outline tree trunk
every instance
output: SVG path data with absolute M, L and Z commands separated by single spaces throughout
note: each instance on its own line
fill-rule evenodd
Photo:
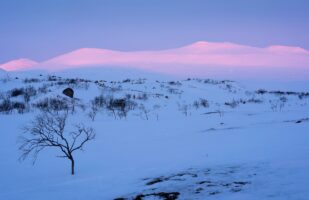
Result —
M 71 160 L 71 175 L 74 175 L 75 173 L 75 163 L 73 158 L 69 159 Z

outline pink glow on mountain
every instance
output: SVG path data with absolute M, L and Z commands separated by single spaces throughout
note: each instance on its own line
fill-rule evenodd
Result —
M 30 69 L 39 63 L 32 60 L 28 59 L 26 59 L 22 58 L 22 59 L 15 60 L 7 62 L 8 63 L 0 64 L 0 68 L 1 68 L 8 71 L 12 71 L 23 70 Z
M 280 69 L 282 68 L 295 70 L 293 69 L 309 70 L 309 51 L 298 47 L 278 46 L 270 46 L 265 48 L 261 48 L 248 46 L 225 42 L 221 43 L 204 42 L 200 41 L 184 47 L 172 49 L 156 51 L 142 51 L 128 52 L 91 48 L 82 48 L 56 57 L 38 64 L 30 60 L 19 60 L 6 63 L 3 68 L 7 70 L 34 69 L 44 69 L 54 71 L 91 66 L 108 67 L 112 66 L 131 67 L 151 71 L 174 74 L 185 74 L 189 72 L 202 73 L 210 69 L 220 69 L 219 68 L 232 70 L 239 69 L 249 70 L 254 69 Z

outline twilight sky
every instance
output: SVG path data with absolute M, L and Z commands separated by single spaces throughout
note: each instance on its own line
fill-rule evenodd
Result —
M 276 44 L 292 46 L 298 46 L 309 49 L 309 0 L 304 0 L 0 0 L 0 63 L 19 58 L 28 58 L 39 61 L 45 60 L 66 52 L 85 47 L 90 47 L 129 51 L 165 49 L 183 46 L 198 41 L 222 42 L 226 41 L 253 46 L 262 47 Z

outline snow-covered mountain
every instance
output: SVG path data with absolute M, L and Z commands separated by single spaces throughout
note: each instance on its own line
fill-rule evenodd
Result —
M 39 63 L 29 60 L 22 60 L 12 61 L 2 65 L 3 68 L 8 70 L 31 69 L 41 69 L 51 71 L 65 70 L 75 68 L 95 67 L 132 68 L 168 74 L 185 75 L 203 75 L 222 74 L 227 77 L 236 75 L 245 77 L 257 75 L 262 76 L 268 76 L 272 74 L 280 75 L 286 78 L 300 77 L 302 78 L 307 77 L 309 65 L 309 51 L 298 47 L 278 46 L 271 46 L 264 48 L 260 48 L 224 42 L 220 43 L 205 42 L 201 41 L 182 47 L 173 49 L 153 51 L 143 51 L 127 52 L 94 48 L 82 48 L 50 59 Z
M 22 59 L 13 60 L 3 64 L 0 64 L 0 68 L 4 69 L 5 70 L 11 71 L 24 70 L 31 69 L 38 64 L 37 62 L 29 59 L 24 58 L 20 58 Z

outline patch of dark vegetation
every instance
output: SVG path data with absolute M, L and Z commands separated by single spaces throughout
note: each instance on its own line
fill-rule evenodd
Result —
M 68 101 L 64 100 L 66 99 L 60 98 L 48 97 L 46 98 L 41 100 L 37 102 L 32 104 L 34 107 L 39 109 L 45 111 L 49 110 L 56 111 L 68 110 L 70 106 L 69 105 Z
M 233 182 L 234 184 L 241 185 L 245 185 L 250 183 L 251 182 L 243 181 L 237 181 Z
M 15 97 L 20 96 L 24 94 L 24 88 L 14 88 L 16 89 L 12 89 L 10 93 L 10 95 L 11 97 Z
M 172 199 L 176 198 L 197 199 L 201 199 L 201 197 L 205 197 L 205 200 L 209 196 L 222 194 L 225 193 L 230 193 L 239 192 L 245 190 L 247 186 L 251 183 L 250 179 L 239 179 L 239 175 L 243 176 L 244 170 L 247 171 L 241 167 L 237 166 L 233 166 L 229 167 L 209 169 L 196 170 L 198 169 L 191 168 L 186 171 L 174 174 L 167 176 L 160 176 L 156 178 L 146 178 L 142 181 L 146 181 L 146 187 L 140 192 L 136 192 L 132 194 L 118 198 L 118 200 L 147 199 Z M 170 197 L 168 194 L 161 193 L 165 191 L 167 186 L 170 191 L 174 191 Z M 256 176 L 256 173 L 248 172 L 251 174 L 246 178 L 250 178 L 252 174 Z M 251 169 L 256 170 L 256 166 Z M 176 189 L 174 188 L 182 188 L 180 189 Z M 181 192 L 181 196 L 179 196 Z
M 182 85 L 181 82 L 177 81 L 169 81 L 168 84 L 170 85 L 177 86 L 181 86 Z
M 132 98 L 127 95 L 123 98 L 115 98 L 112 96 L 106 96 L 100 95 L 96 97 L 91 101 L 91 111 L 88 115 L 93 121 L 98 111 L 105 109 L 114 115 L 115 119 L 117 116 L 121 118 L 127 116 L 128 112 L 135 109 L 137 105 L 137 103 L 129 99 L 131 99 Z
M 62 86 L 66 86 L 76 88 L 81 88 L 88 89 L 89 87 L 89 83 L 93 81 L 90 80 L 78 78 L 74 78 L 76 79 L 58 79 L 56 83 L 58 85 Z
M 36 96 L 37 95 L 37 91 L 34 87 L 30 86 L 28 88 L 27 86 L 24 90 L 24 95 L 23 93 L 24 101 L 27 103 L 29 103 L 32 97 Z
M 132 81 L 130 79 L 126 79 L 121 82 L 123 83 L 130 83 Z
M 157 183 L 163 182 L 164 181 L 169 179 L 160 177 L 158 178 L 152 179 L 152 180 L 146 183 L 146 185 L 153 185 Z
M 281 96 L 286 95 L 298 96 L 299 99 L 302 99 L 306 97 L 309 97 L 309 92 L 302 92 L 286 91 L 282 91 L 278 90 L 274 91 L 268 91 L 264 89 L 260 89 L 255 92 L 258 94 L 262 94 L 260 95 L 268 94 L 272 94 Z
M 207 99 L 200 98 L 199 100 L 194 101 L 193 106 L 197 109 L 201 107 L 204 108 L 208 108 L 209 107 L 209 103 Z
M 51 91 L 49 88 L 48 90 L 49 86 L 48 84 L 44 84 L 40 87 L 39 87 L 37 91 L 39 92 L 37 93 L 45 94 Z
M 183 93 L 183 91 L 176 88 L 168 87 L 167 90 L 170 94 L 174 94 L 179 95 Z
M 237 192 L 239 192 L 243 189 L 239 188 L 233 188 L 229 191 L 236 193 Z
M 245 99 L 241 99 L 237 100 L 233 99 L 233 100 L 229 102 L 226 102 L 223 104 L 232 108 L 236 108 L 238 105 L 243 104 L 253 103 L 258 104 L 262 103 L 263 101 L 259 99 L 251 98 L 246 100 Z
M 56 76 L 52 75 L 52 77 L 50 74 L 47 78 L 47 81 L 49 81 L 53 82 L 59 80 L 60 78 Z
M 200 187 L 196 189 L 195 192 L 197 194 L 198 194 L 205 189 L 202 188 Z
M 102 108 L 107 105 L 107 99 L 109 99 L 105 97 L 102 95 L 98 95 L 100 96 L 96 96 L 92 101 L 92 104 L 99 108 Z
M 268 91 L 263 89 L 260 89 L 255 92 L 258 94 L 263 94 L 261 95 L 268 93 Z
M 26 78 L 26 80 L 25 78 L 23 82 L 26 83 L 36 83 L 41 82 L 41 80 L 37 78 Z
M 141 100 L 145 101 L 148 100 L 148 94 L 146 93 L 138 93 L 140 94 L 135 94 L 131 96 L 133 99 Z
M 107 109 L 113 112 L 116 117 L 116 113 L 117 111 L 119 117 L 120 116 L 126 117 L 128 112 L 131 110 L 134 110 L 135 106 L 136 108 L 136 103 L 125 98 L 113 99 L 115 98 L 111 98 L 108 100 Z
M 165 177 L 163 176 L 151 179 L 151 180 L 146 183 L 146 185 L 153 185 L 164 181 L 175 180 L 175 179 L 180 180 L 178 179 L 179 177 L 188 176 L 194 178 L 198 177 L 197 176 L 197 174 L 188 172 L 184 172 L 180 173 L 174 174 L 173 175 Z
M 13 112 L 15 110 L 20 114 L 24 113 L 26 109 L 26 106 L 24 102 L 12 101 L 8 98 L 3 100 L 2 101 L 0 104 L 0 112 L 2 113 L 9 114 Z
M 210 181 L 201 181 L 197 182 L 197 184 L 210 184 L 212 182 Z
M 208 195 L 213 195 L 220 194 L 220 191 L 213 191 L 208 193 L 210 194 Z
M 33 86 L 29 86 L 25 88 L 18 88 L 12 89 L 9 93 L 10 97 L 16 97 L 23 96 L 25 102 L 28 103 L 30 101 L 31 97 L 32 97 L 36 96 L 37 92 L 35 88 Z
M 206 84 L 211 84 L 215 85 L 222 84 L 231 83 L 235 81 L 227 80 L 216 80 L 210 79 L 206 79 L 202 82 Z
M 133 200 L 142 200 L 146 197 L 152 197 L 159 198 L 163 200 L 176 200 L 180 194 L 179 192 L 159 192 L 157 193 L 141 194 L 140 194 L 133 198 Z

